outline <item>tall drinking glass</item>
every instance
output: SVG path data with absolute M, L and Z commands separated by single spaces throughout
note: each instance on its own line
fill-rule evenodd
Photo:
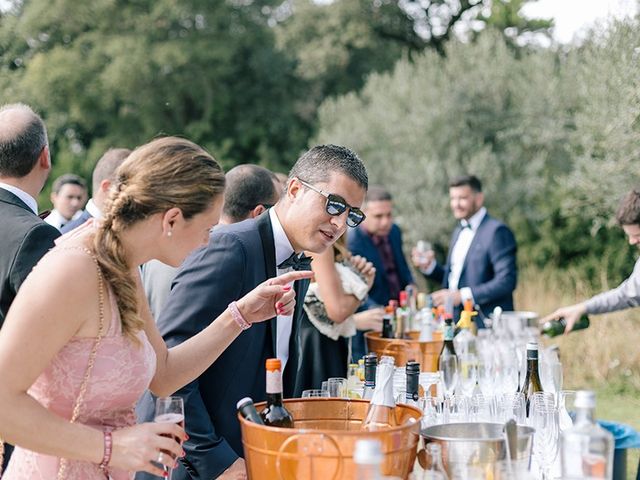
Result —
M 156 402 L 154 422 L 159 423 L 174 423 L 180 425 L 184 430 L 185 424 L 184 406 L 182 397 L 176 396 L 170 396 L 168 397 L 161 397 L 157 398 Z M 165 466 L 164 469 L 168 474 L 167 478 L 171 480 L 173 469 Z M 165 451 L 160 451 L 158 459 L 159 463 L 162 455 L 169 455 L 169 453 Z M 176 441 L 181 444 L 181 439 L 175 438 Z

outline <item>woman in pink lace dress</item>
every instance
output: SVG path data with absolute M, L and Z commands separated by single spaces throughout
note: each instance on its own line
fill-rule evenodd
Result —
M 101 223 L 88 224 L 65 237 L 40 262 L 21 287 L 0 332 L 0 437 L 17 446 L 2 480 L 51 479 L 89 480 L 111 478 L 119 480 L 131 478 L 136 470 L 164 476 L 156 461 L 170 468 L 183 451 L 178 440 L 186 437 L 180 426 L 164 423 L 135 424 L 134 405 L 146 388 L 160 396 L 169 395 L 201 374 L 248 324 L 269 319 L 278 314 L 290 314 L 294 305 L 294 292 L 287 283 L 310 276 L 309 272 L 292 272 L 259 285 L 197 335 L 177 347 L 167 349 L 150 314 L 136 267 L 153 258 L 177 267 L 193 249 L 207 243 L 209 229 L 219 221 L 225 179 L 222 170 L 207 152 L 187 140 L 169 137 L 155 140 L 135 150 L 118 170 L 118 177 Z

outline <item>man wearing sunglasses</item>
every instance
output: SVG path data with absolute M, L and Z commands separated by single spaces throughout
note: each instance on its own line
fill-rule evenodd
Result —
M 167 304 L 158 319 L 158 328 L 170 346 L 183 342 L 206 326 L 231 303 L 264 281 L 294 269 L 310 269 L 309 259 L 302 256 L 302 252 L 323 253 L 350 227 L 363 222 L 364 215 L 360 209 L 368 186 L 366 169 L 355 153 L 346 148 L 333 145 L 322 145 L 313 148 L 300 157 L 289 174 L 286 189 L 275 206 L 256 219 L 213 228 L 208 246 L 196 251 L 184 262 L 175 279 Z M 185 400 L 186 429 L 190 438 L 184 445 L 186 455 L 173 473 L 173 480 L 224 478 L 246 479 L 239 422 L 236 417 L 236 402 L 249 395 L 256 403 L 265 400 L 265 359 L 275 357 L 282 361 L 284 397 L 291 397 L 295 385 L 300 357 L 298 336 L 300 317 L 309 280 L 295 282 L 296 303 L 293 315 L 277 315 L 271 320 L 253 325 L 238 336 L 211 367 L 194 382 L 178 392 Z M 138 409 L 142 419 L 153 420 L 153 400 L 148 395 Z M 151 478 L 139 475 L 138 479 Z
M 372 262 L 376 269 L 376 276 L 368 297 L 360 310 L 367 311 L 371 318 L 371 328 L 380 330 L 383 312 L 381 308 L 392 299 L 398 300 L 400 291 L 413 282 L 413 278 L 402 249 L 402 235 L 400 229 L 393 221 L 393 206 L 391 194 L 384 188 L 380 186 L 371 186 L 367 193 L 366 202 L 363 209 L 366 214 L 366 219 L 360 227 L 349 232 L 348 243 L 349 250 L 355 255 L 359 255 Z M 365 353 L 365 347 L 363 333 L 360 329 L 352 341 L 352 354 L 354 359 L 361 358 Z

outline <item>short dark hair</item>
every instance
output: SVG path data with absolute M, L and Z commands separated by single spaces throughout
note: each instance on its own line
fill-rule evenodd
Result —
M 303 154 L 296 162 L 289 174 L 289 179 L 294 178 L 298 178 L 311 184 L 328 181 L 332 172 L 342 173 L 352 179 L 359 185 L 366 190 L 368 189 L 368 177 L 366 169 L 363 163 L 356 153 L 346 147 L 329 144 L 315 146 Z
M 482 192 L 482 185 L 480 180 L 476 176 L 472 175 L 463 175 L 452 178 L 449 183 L 449 188 L 455 187 L 468 186 L 475 192 L 478 193 Z
M 86 190 L 87 186 L 85 180 L 79 176 L 74 174 L 68 173 L 69 174 L 64 174 L 59 177 L 53 182 L 52 189 L 52 193 L 58 194 L 64 185 L 70 184 L 79 186 Z
M 116 169 L 124 162 L 131 152 L 131 149 L 121 148 L 109 148 L 97 162 L 94 168 L 92 176 L 92 188 L 94 193 L 98 189 L 103 180 L 109 180 L 113 183 L 116 178 Z
M 392 201 L 392 196 L 387 189 L 380 185 L 373 185 L 368 188 L 365 200 L 365 204 L 367 203 L 379 201 Z
M 623 197 L 616 213 L 616 219 L 620 225 L 640 225 L 640 189 L 633 189 Z
M 48 143 L 45 125 L 41 118 L 29 107 L 23 104 L 9 104 L 0 108 L 0 175 L 16 178 L 22 178 L 29 174 L 34 168 L 43 149 Z M 19 115 L 23 115 L 23 124 L 15 123 L 20 121 Z
M 271 206 L 277 201 L 278 193 L 276 189 L 277 178 L 271 171 L 261 166 L 249 164 L 243 164 L 232 168 L 226 175 L 225 198 L 223 208 L 223 214 L 235 222 L 245 220 L 257 205 Z

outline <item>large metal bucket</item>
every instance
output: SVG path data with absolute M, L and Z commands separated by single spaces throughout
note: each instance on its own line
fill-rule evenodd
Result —
M 304 479 L 309 480 L 356 479 L 353 458 L 356 441 L 360 439 L 377 439 L 381 442 L 384 459 L 382 470 L 384 474 L 407 478 L 415 462 L 419 433 L 421 413 L 417 408 L 400 404 L 396 408 L 396 418 L 400 426 L 389 429 L 371 432 L 361 430 L 361 425 L 369 406 L 369 401 L 326 398 L 285 399 L 284 404 L 294 417 L 295 429 L 269 427 L 250 422 L 239 415 L 246 464 L 249 479 L 282 480 Z M 259 412 L 264 406 L 264 402 L 256 405 Z
M 432 426 L 422 430 L 421 435 L 425 438 L 425 443 L 436 442 L 441 445 L 444 465 L 449 475 L 451 480 L 465 479 L 470 477 L 470 470 L 474 471 L 474 477 L 480 473 L 480 478 L 493 479 L 497 477 L 499 469 L 503 468 L 507 458 L 506 440 L 503 431 L 504 425 L 493 423 L 452 423 Z M 533 440 L 534 429 L 526 426 L 517 426 L 517 452 L 513 467 L 514 471 L 523 471 L 529 469 Z
M 367 342 L 368 351 L 375 353 L 379 356 L 384 355 L 388 355 L 394 357 L 396 366 L 405 366 L 408 360 L 414 360 L 419 362 L 423 372 L 434 372 L 438 371 L 438 360 L 443 346 L 442 335 L 440 332 L 434 332 L 434 341 L 423 342 L 419 341 L 420 332 L 416 331 L 408 332 L 409 339 L 389 339 L 381 337 L 381 332 L 377 332 L 372 331 L 364 334 Z

